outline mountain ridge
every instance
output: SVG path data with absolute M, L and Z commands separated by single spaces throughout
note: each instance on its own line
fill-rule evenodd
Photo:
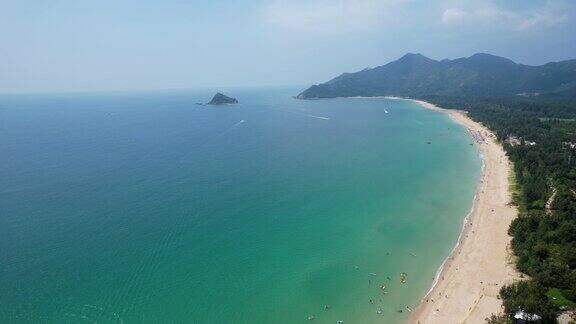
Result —
M 488 97 L 533 96 L 559 96 L 576 97 L 576 59 L 557 62 L 552 62 L 537 66 L 533 66 L 516 63 L 510 59 L 485 53 L 478 53 L 465 58 L 435 60 L 418 53 L 407 53 L 399 59 L 380 66 L 351 73 L 344 73 L 324 83 L 313 85 L 299 94 L 298 99 L 313 99 L 358 96 L 396 96 L 417 97 L 434 95 Z

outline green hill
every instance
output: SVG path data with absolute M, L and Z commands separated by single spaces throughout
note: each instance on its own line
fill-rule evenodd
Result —
M 298 95 L 299 99 L 306 99 L 363 96 L 398 96 L 415 97 L 435 95 L 444 96 L 499 97 L 522 96 L 555 96 L 567 98 L 576 98 L 576 60 L 549 63 L 541 66 L 531 66 L 518 64 L 508 59 L 488 54 L 481 53 L 465 58 L 437 61 L 419 54 L 406 54 L 400 59 L 379 67 L 364 70 L 354 73 L 345 73 L 325 83 L 312 86 Z

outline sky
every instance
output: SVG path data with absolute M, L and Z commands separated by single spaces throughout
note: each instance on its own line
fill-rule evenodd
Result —
M 466 57 L 478 52 L 483 52 L 506 57 L 523 64 L 536 65 L 548 62 L 576 58 L 576 0 L 437 0 L 127 0 L 0 0 L 0 93 L 172 89 L 268 86 L 305 86 L 325 81 L 342 73 L 385 64 L 407 53 L 420 53 L 434 59 Z

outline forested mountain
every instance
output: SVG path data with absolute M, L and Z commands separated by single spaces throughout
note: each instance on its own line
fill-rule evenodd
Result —
M 512 323 L 515 312 L 522 310 L 540 317 L 539 323 L 555 323 L 559 313 L 576 310 L 576 59 L 536 66 L 518 64 L 508 59 L 487 54 L 476 54 L 467 58 L 437 61 L 418 54 L 408 54 L 398 60 L 382 66 L 353 73 L 346 73 L 328 82 L 310 87 L 299 95 L 299 99 L 309 99 L 360 96 L 398 96 L 422 99 L 448 109 L 466 110 L 471 118 L 484 124 L 497 135 L 514 166 L 515 182 L 514 203 L 518 206 L 519 215 L 509 228 L 517 269 L 527 275 L 524 280 L 502 287 L 500 295 L 504 302 L 505 314 L 488 319 L 489 323 Z M 511 145 L 505 140 L 511 137 L 532 141 L 535 145 Z
M 530 97 L 534 96 L 568 98 L 576 98 L 576 59 L 536 66 L 518 64 L 508 59 L 488 54 L 480 53 L 466 58 L 437 61 L 418 54 L 407 54 L 398 60 L 379 67 L 364 70 L 354 73 L 345 73 L 325 83 L 312 86 L 298 95 L 299 99 L 306 99 L 363 96 L 394 96 L 417 97 L 433 95 L 446 96 L 467 96 L 485 98 L 519 96 Z

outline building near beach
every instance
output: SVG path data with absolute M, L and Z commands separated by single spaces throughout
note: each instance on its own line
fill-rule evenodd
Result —
M 514 315 L 514 323 L 516 324 L 520 324 L 533 322 L 537 321 L 541 319 L 541 317 L 536 314 L 531 314 L 527 313 L 522 310 L 518 310 Z

